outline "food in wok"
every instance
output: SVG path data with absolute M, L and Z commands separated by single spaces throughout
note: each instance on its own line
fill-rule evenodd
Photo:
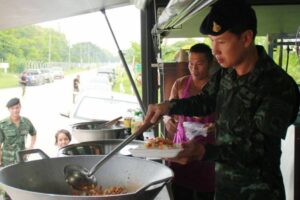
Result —
M 127 189 L 125 187 L 119 186 L 113 186 L 106 188 L 101 187 L 103 186 L 97 186 L 93 185 L 93 187 L 87 188 L 83 188 L 83 189 L 79 191 L 80 190 L 74 190 L 73 195 L 86 196 L 97 196 L 108 195 L 125 194 L 127 193 Z

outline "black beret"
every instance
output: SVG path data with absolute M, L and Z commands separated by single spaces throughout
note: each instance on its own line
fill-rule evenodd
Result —
M 239 34 L 247 30 L 253 30 L 255 36 L 256 35 L 257 29 L 257 21 L 255 12 L 250 5 L 243 0 L 220 0 L 213 4 L 210 11 L 203 21 L 200 27 L 200 33 L 207 35 L 219 35 L 227 31 L 227 30 L 234 33 Z
M 19 98 L 13 98 L 9 100 L 6 105 L 7 107 L 8 108 L 9 108 L 15 105 L 20 104 L 20 102 Z

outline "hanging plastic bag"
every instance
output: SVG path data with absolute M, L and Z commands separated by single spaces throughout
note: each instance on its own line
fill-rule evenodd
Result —
M 197 122 L 184 122 L 183 125 L 185 132 L 186 135 L 189 140 L 193 139 L 195 136 L 199 136 L 200 135 L 204 137 L 206 137 L 207 136 L 208 128 L 206 124 L 204 124 Z

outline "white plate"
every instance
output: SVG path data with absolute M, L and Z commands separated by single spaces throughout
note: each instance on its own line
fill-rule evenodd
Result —
M 129 150 L 132 155 L 132 156 L 137 157 L 154 158 L 171 158 L 176 156 L 182 149 L 178 147 L 174 148 L 167 149 L 169 148 L 161 149 L 153 148 L 137 147 L 139 148 L 129 149 Z

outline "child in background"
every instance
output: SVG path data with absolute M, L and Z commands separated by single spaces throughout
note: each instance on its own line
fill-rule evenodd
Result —
M 68 130 L 62 129 L 60 131 L 59 129 L 55 135 L 55 145 L 59 148 L 61 148 L 67 145 L 71 142 L 72 138 L 70 132 Z

